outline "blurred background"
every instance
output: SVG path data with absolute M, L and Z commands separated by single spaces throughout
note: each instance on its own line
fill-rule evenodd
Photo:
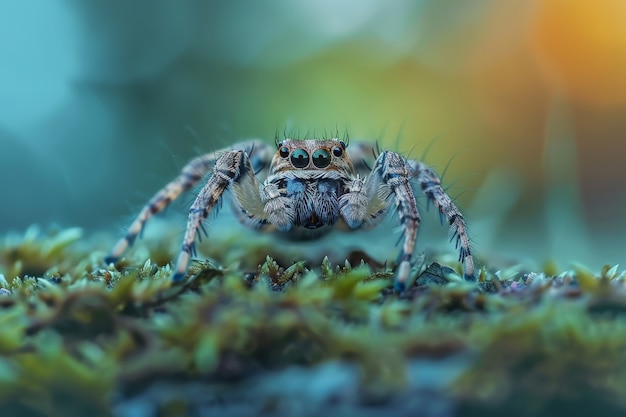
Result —
M 574 260 L 595 267 L 623 262 L 626 200 L 623 157 L 626 147 L 626 2 L 611 0 L 482 0 L 470 2 L 422 0 L 375 1 L 367 0 L 264 1 L 140 0 L 52 0 L 35 5 L 15 0 L 0 2 L 0 177 L 3 181 L 0 232 L 21 231 L 33 223 L 83 227 L 89 231 L 105 230 L 117 238 L 141 205 L 192 157 L 255 136 L 272 142 L 276 131 L 301 132 L 348 131 L 352 139 L 377 139 L 381 146 L 421 158 L 440 172 L 470 224 L 476 252 L 485 258 L 556 260 L 563 266 Z M 435 215 L 426 215 L 424 224 L 435 224 L 435 237 L 446 242 Z M 183 220 L 184 204 L 172 211 Z

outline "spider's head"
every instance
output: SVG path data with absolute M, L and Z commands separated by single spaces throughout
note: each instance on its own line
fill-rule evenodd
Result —
M 351 173 L 354 169 L 351 161 L 346 151 L 346 143 L 338 139 L 319 140 L 313 139 L 307 139 L 303 140 L 295 139 L 286 139 L 277 143 L 277 151 L 272 161 L 270 172 L 275 173 L 294 170 L 321 171 L 331 171 L 331 170 Z

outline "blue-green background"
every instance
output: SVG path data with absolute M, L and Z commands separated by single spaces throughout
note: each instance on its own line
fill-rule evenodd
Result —
M 272 142 L 275 131 L 301 132 L 348 131 L 352 139 L 378 139 L 381 145 L 418 158 L 432 142 L 425 161 L 441 172 L 450 161 L 445 180 L 469 222 L 477 253 L 488 259 L 557 259 L 564 266 L 574 259 L 592 266 L 624 260 L 624 181 L 626 73 L 607 71 L 626 60 L 626 31 L 619 22 L 624 10 L 605 1 L 587 12 L 582 2 L 570 17 L 566 10 L 550 8 L 553 1 L 356 1 L 104 1 L 52 0 L 44 2 L 0 2 L 0 177 L 2 182 L 0 232 L 21 231 L 33 223 L 83 227 L 88 231 L 105 230 L 115 237 L 152 193 L 174 176 L 189 158 L 245 138 L 260 137 Z M 570 23 L 571 33 L 559 29 L 560 19 Z M 435 216 L 425 216 L 428 223 L 436 223 Z M 181 215 L 184 204 L 173 210 Z

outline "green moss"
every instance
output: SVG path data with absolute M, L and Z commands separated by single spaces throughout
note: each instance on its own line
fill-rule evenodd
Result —
M 85 415 L 123 415 L 136 407 L 154 407 L 163 415 L 177 415 L 199 409 L 217 412 L 241 404 L 242 397 L 252 411 L 278 410 L 296 386 L 310 387 L 298 399 L 308 403 L 312 413 L 340 406 L 353 410 L 377 404 L 381 413 L 405 410 L 422 410 L 434 401 L 466 413 L 529 415 L 582 415 L 591 410 L 617 414 L 626 411 L 621 394 L 626 387 L 626 295 L 623 272 L 609 265 L 596 274 L 580 266 L 559 273 L 554 264 L 546 265 L 544 272 L 492 271 L 486 261 L 478 285 L 462 281 L 455 272 L 458 265 L 444 266 L 431 261 L 416 271 L 415 284 L 400 296 L 392 290 L 392 273 L 384 266 L 332 264 L 328 258 L 284 264 L 265 255 L 255 271 L 241 271 L 229 255 L 194 262 L 184 283 L 174 286 L 169 280 L 170 268 L 144 259 L 135 265 L 127 259 L 114 268 L 100 265 L 98 252 L 77 249 L 77 231 L 29 232 L 21 238 L 9 237 L 0 249 L 3 294 L 0 299 L 0 409 L 14 416 Z M 347 364 L 346 382 L 333 401 L 320 399 L 320 387 L 332 385 L 332 374 L 324 383 L 312 384 L 318 371 L 331 364 Z M 282 390 L 266 395 L 267 389 L 297 367 L 304 370 L 304 377 L 293 377 Z

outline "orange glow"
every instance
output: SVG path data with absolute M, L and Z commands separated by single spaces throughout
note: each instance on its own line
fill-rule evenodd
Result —
M 612 105 L 626 101 L 626 23 L 626 2 L 619 0 L 544 0 L 537 3 L 537 13 L 533 36 L 534 46 L 541 63 L 547 74 L 549 82 L 556 87 L 564 89 L 567 94 L 577 99 L 603 105 Z

